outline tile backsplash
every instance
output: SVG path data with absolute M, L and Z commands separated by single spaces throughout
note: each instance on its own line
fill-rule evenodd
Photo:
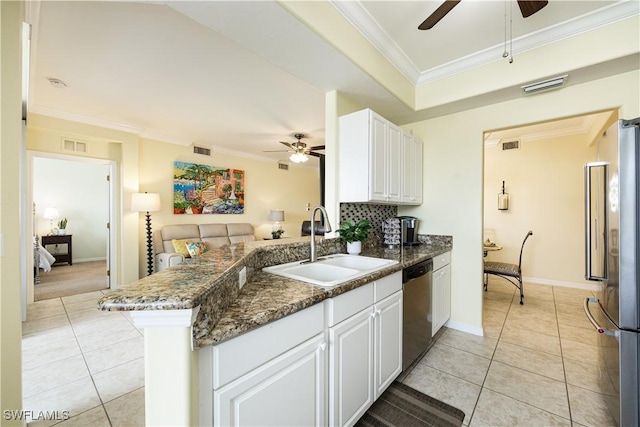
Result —
M 358 203 L 340 203 L 340 221 L 341 223 L 347 220 L 351 220 L 358 221 L 362 219 L 368 219 L 371 223 L 372 227 L 366 243 L 374 245 L 381 245 L 383 237 L 382 226 L 383 222 L 388 218 L 394 217 L 398 215 L 397 210 L 397 206 L 391 205 L 382 205 Z

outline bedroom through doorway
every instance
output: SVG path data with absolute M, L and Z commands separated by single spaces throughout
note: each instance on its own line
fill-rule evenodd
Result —
M 34 301 L 109 289 L 109 230 L 107 226 L 110 222 L 110 185 L 108 179 L 111 167 L 108 161 L 98 161 L 81 157 L 53 155 L 40 153 L 34 154 L 32 165 L 34 236 L 38 261 L 38 266 L 34 268 Z

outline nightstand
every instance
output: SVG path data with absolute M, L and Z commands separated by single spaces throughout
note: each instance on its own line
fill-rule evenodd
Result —
M 48 250 L 55 259 L 55 264 L 67 262 L 70 265 L 72 265 L 72 235 L 48 235 L 41 237 L 41 245 L 46 248 L 47 245 L 66 245 L 66 253 L 56 253 L 56 251 Z

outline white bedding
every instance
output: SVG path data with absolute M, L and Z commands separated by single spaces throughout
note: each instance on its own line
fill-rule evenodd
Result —
M 55 257 L 48 252 L 43 246 L 39 246 L 38 248 L 39 252 L 39 267 L 43 269 L 44 272 L 48 272 L 51 270 L 51 266 L 55 261 Z

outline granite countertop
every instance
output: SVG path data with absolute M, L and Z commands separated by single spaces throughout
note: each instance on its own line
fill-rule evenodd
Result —
M 267 246 L 244 244 L 227 246 L 207 252 L 197 259 L 189 260 L 183 264 L 152 275 L 107 294 L 99 300 L 98 305 L 101 310 L 158 310 L 200 308 L 193 326 L 193 335 L 196 347 L 215 345 L 258 327 L 393 273 L 417 262 L 431 258 L 452 249 L 452 239 L 448 236 L 420 236 L 422 244 L 414 247 L 398 249 L 388 249 L 380 247 L 365 247 L 361 255 L 396 260 L 400 262 L 369 275 L 331 287 L 324 287 L 278 276 L 261 271 L 263 267 L 309 258 L 309 240 Z M 344 244 L 337 239 L 322 239 L 317 242 L 318 256 L 345 252 Z M 238 284 L 238 274 L 243 267 L 247 268 L 247 282 L 240 291 Z

